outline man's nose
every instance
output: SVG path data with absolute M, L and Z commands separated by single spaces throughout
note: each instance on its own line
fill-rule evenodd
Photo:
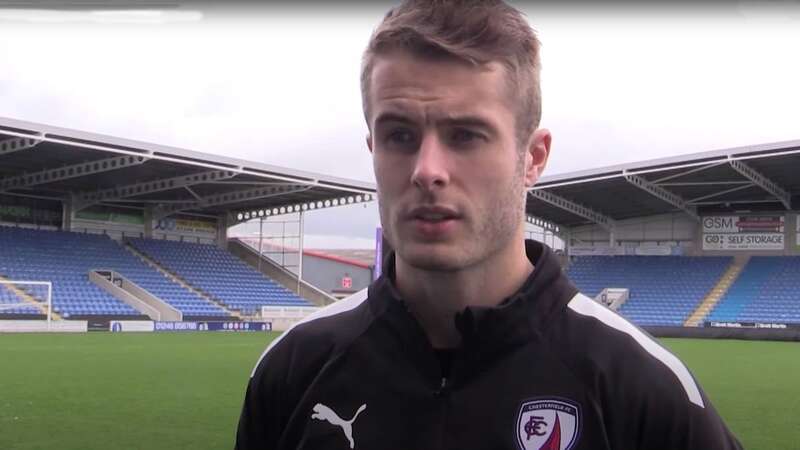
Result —
M 434 133 L 424 136 L 417 153 L 414 169 L 411 180 L 414 185 L 424 190 L 429 190 L 441 189 L 449 183 L 449 176 L 447 150 L 440 140 Z

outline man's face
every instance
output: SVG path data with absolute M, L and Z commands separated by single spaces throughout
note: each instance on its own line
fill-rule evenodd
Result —
M 398 51 L 377 57 L 371 79 L 368 120 L 370 132 L 367 141 L 372 154 L 378 189 L 379 208 L 384 234 L 402 262 L 424 270 L 453 271 L 480 264 L 520 240 L 525 187 L 534 183 L 545 164 L 550 141 L 549 133 L 538 131 L 522 152 L 515 138 L 514 116 L 505 78 L 505 69 L 497 62 L 476 68 L 460 61 L 419 59 L 406 52 Z

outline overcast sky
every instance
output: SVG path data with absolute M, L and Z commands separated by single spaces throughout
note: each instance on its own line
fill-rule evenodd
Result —
M 28 11 L 0 9 L 0 116 L 148 141 L 359 180 L 373 181 L 371 162 L 364 143 L 366 129 L 362 115 L 358 80 L 361 54 L 371 32 L 385 11 L 385 3 L 371 6 L 324 6 L 218 9 L 186 6 L 164 12 L 94 13 L 83 11 Z M 621 5 L 592 9 L 581 5 L 568 10 L 516 2 L 526 13 L 542 40 L 543 125 L 555 136 L 548 175 L 620 163 L 767 142 L 800 139 L 800 57 L 800 3 L 794 1 L 712 3 L 707 5 L 636 9 Z M 334 214 L 308 213 L 306 230 L 308 234 L 362 237 L 361 247 L 372 237 L 377 220 L 374 206 L 354 206 Z

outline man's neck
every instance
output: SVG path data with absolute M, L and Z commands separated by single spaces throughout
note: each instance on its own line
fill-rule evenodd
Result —
M 525 252 L 524 240 L 519 239 L 511 248 L 497 254 L 477 265 L 459 271 L 437 272 L 419 269 L 407 264 L 400 258 L 396 257 L 396 286 L 412 313 L 425 331 L 434 348 L 453 348 L 460 345 L 461 337 L 455 326 L 454 315 L 469 306 L 496 306 L 519 289 L 534 269 Z

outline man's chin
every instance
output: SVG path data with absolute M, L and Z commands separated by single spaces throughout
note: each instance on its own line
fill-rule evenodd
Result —
M 397 257 L 402 259 L 405 264 L 419 270 L 451 272 L 461 269 L 464 265 L 462 250 L 454 247 L 441 245 L 425 245 L 413 244 L 397 252 Z

